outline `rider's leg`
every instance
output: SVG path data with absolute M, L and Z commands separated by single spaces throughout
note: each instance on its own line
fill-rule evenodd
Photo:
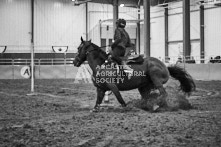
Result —
M 124 71 L 128 73 L 128 76 L 130 79 L 133 73 L 133 69 L 128 65 L 127 65 L 126 61 L 122 61 L 120 58 L 120 57 L 124 57 L 126 49 L 127 48 L 120 47 L 122 46 L 118 46 L 112 49 L 112 58 L 119 64 L 123 65 L 123 69 L 126 70 Z
M 125 51 L 125 49 L 121 47 L 117 46 L 112 49 L 112 54 L 111 58 L 119 64 L 121 64 L 122 61 L 120 57 L 124 57 Z

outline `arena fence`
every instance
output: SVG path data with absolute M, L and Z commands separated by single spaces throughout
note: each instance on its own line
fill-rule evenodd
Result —
M 35 79 L 59 79 L 80 78 L 90 78 L 90 74 L 89 72 L 90 70 L 86 63 L 81 66 L 83 67 L 78 68 L 74 66 L 73 67 L 73 62 L 74 58 L 59 58 L 47 59 L 41 58 L 43 59 L 35 59 L 34 62 L 35 66 L 34 69 L 34 73 Z M 0 59 L 0 79 L 17 79 L 30 78 L 30 71 L 31 60 L 29 59 Z M 26 67 L 27 71 L 22 69 Z M 29 76 L 22 76 L 25 75 L 28 74 Z
M 37 79 L 83 79 L 87 81 L 91 78 L 91 72 L 89 67 L 87 63 L 83 64 L 82 66 L 78 68 L 74 66 L 73 67 L 72 61 L 73 63 L 73 58 L 68 58 L 64 59 L 60 58 L 56 59 L 57 58 L 51 59 L 45 59 L 41 58 L 43 59 L 35 59 L 34 78 Z M 194 64 L 189 63 L 176 63 L 183 67 L 192 75 L 194 79 L 199 80 L 221 80 L 221 64 L 217 63 Z M 24 77 L 23 74 L 27 74 L 26 71 L 21 72 L 24 67 L 30 67 L 30 59 L 0 59 L 0 79 L 18 79 L 31 78 L 29 77 Z M 165 63 L 168 65 L 171 63 Z

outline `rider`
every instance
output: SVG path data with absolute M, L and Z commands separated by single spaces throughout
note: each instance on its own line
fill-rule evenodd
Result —
M 133 70 L 134 69 L 132 69 L 127 65 L 125 61 L 123 61 L 118 57 L 124 57 L 126 50 L 127 47 L 131 47 L 132 46 L 131 41 L 129 35 L 124 28 L 125 28 L 126 24 L 126 21 L 123 19 L 118 19 L 116 23 L 116 27 L 114 37 L 114 42 L 111 46 L 112 50 L 112 58 L 119 62 L 121 62 L 121 65 L 122 63 L 124 69 L 130 74 L 132 74 Z

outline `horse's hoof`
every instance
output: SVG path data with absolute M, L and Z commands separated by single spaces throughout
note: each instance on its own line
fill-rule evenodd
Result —
M 156 104 L 153 106 L 153 111 L 155 112 L 159 110 L 160 106 Z
M 127 107 L 127 105 L 125 104 L 120 105 L 123 107 Z
M 95 109 L 90 110 L 90 112 L 99 112 L 99 109 L 97 108 L 93 108 Z

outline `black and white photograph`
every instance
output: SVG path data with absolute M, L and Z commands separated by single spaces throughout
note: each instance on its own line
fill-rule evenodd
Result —
M 221 147 L 221 0 L 0 0 L 0 147 Z

